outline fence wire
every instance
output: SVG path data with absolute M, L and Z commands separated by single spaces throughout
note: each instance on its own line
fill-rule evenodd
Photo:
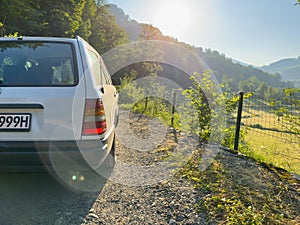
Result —
M 251 129 L 259 135 L 263 135 L 267 137 L 275 138 L 285 143 L 289 143 L 300 144 L 300 139 L 298 134 L 292 131 L 292 127 L 295 126 L 292 122 L 287 120 L 283 115 L 286 114 L 293 116 L 300 116 L 300 109 L 292 105 L 287 103 L 283 100 L 270 101 L 262 100 L 258 95 L 254 95 L 249 98 L 244 100 L 243 110 L 242 125 L 243 126 Z M 283 114 L 282 109 L 286 109 Z

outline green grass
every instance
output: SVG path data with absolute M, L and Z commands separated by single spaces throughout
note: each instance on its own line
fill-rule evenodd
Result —
M 284 127 L 284 124 L 281 124 L 280 121 L 273 112 L 267 112 L 262 110 L 252 109 L 243 112 L 243 117 L 242 121 L 245 125 L 250 126 L 260 125 L 263 128 L 275 131 L 286 132 L 288 132 L 287 127 Z
M 240 143 L 240 149 L 243 153 L 256 159 L 259 161 L 274 165 L 285 169 L 294 173 L 300 174 L 300 144 L 296 142 L 294 136 L 288 133 L 286 128 L 283 127 L 278 121 L 278 119 L 273 112 L 261 110 L 262 106 L 267 108 L 271 107 L 261 102 L 257 102 L 258 106 L 250 108 L 245 108 L 242 121 L 246 127 L 253 127 L 246 130 L 246 134 L 244 138 L 247 143 L 246 148 L 242 148 L 244 144 Z M 165 126 L 170 126 L 171 120 L 171 105 L 164 103 L 164 105 L 160 99 L 150 98 L 148 101 L 147 107 L 145 107 L 145 99 L 138 102 L 133 105 L 122 105 L 121 108 L 126 109 L 152 117 L 157 117 Z M 183 129 L 185 128 L 180 126 L 180 116 L 175 112 L 174 127 L 177 129 Z M 234 130 L 230 131 L 231 136 L 226 139 L 234 139 Z
M 245 139 L 251 150 L 249 155 L 256 159 L 285 169 L 294 173 L 300 174 L 300 140 L 296 135 L 289 132 L 290 124 L 284 124 L 282 119 L 275 115 L 274 110 L 277 110 L 267 103 L 257 101 L 251 104 L 255 105 L 250 107 L 244 107 L 242 123 L 247 127 L 246 132 Z
M 258 129 L 254 129 L 250 128 L 247 132 L 247 134 L 245 138 L 254 154 L 253 157 L 261 161 L 272 164 L 279 167 L 283 168 L 291 172 L 295 173 L 300 174 L 300 144 L 292 143 L 288 140 L 280 139 L 276 137 L 272 137 L 272 132 L 262 130 Z

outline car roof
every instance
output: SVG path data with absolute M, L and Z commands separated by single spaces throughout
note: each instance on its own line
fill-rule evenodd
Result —
M 25 36 L 23 37 L 0 37 L 0 41 L 43 41 L 48 42 L 46 41 L 53 42 L 76 42 L 81 39 L 78 35 L 76 38 L 72 38 L 54 37 L 39 37 Z

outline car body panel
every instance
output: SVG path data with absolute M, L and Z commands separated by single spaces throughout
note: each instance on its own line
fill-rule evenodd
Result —
M 60 64 L 50 65 L 54 76 L 49 86 L 47 83 L 31 83 L 27 81 L 14 84 L 15 80 L 4 77 L 4 63 L 5 51 L 0 52 L 0 117 L 8 117 L 5 115 L 31 115 L 31 124 L 29 130 L 0 130 L 0 167 L 5 166 L 3 162 L 9 162 L 7 166 L 24 166 L 21 161 L 23 157 L 26 167 L 34 167 L 41 164 L 33 161 L 30 165 L 30 161 L 36 158 L 40 159 L 40 162 L 50 161 L 53 156 L 58 154 L 75 155 L 79 154 L 85 161 L 89 160 L 92 167 L 97 167 L 109 153 L 113 147 L 115 127 L 116 127 L 118 112 L 118 94 L 115 87 L 112 85 L 110 76 L 107 71 L 101 57 L 89 44 L 79 37 L 73 39 L 63 38 L 31 37 L 26 37 L 22 38 L 0 38 L 0 48 L 2 43 L 9 41 L 13 43 L 54 43 L 55 48 L 61 44 L 72 45 L 72 60 L 65 61 Z M 101 99 L 104 105 L 107 128 L 105 133 L 98 135 L 94 135 L 86 136 L 82 134 L 85 106 L 86 99 Z M 27 70 L 43 65 L 42 60 L 38 58 L 39 54 L 39 45 L 37 44 L 36 49 L 27 48 L 32 52 L 21 66 L 22 70 L 24 65 Z M 47 56 L 48 63 L 60 57 L 59 53 L 50 52 Z M 70 73 L 70 68 L 74 77 L 67 76 L 66 83 L 63 81 L 66 74 Z M 18 49 L 14 48 L 11 55 L 18 54 Z M 87 143 L 93 143 L 93 148 L 88 147 Z M 91 53 L 94 53 L 94 59 L 90 57 Z M 25 156 L 29 156 L 25 161 Z M 29 69 L 25 66 L 29 65 Z
M 13 106 L 17 103 L 21 103 L 25 105 L 36 104 L 43 106 L 43 109 L 14 109 L 8 106 L 7 108 L 1 107 L 0 113 L 29 113 L 32 115 L 30 131 L 28 132 L 21 132 L 1 131 L 0 140 L 11 140 L 20 141 L 33 140 L 37 141 L 50 140 L 80 140 L 81 136 L 81 132 L 84 103 L 84 98 L 78 98 L 74 99 L 75 92 L 78 96 L 80 91 L 85 89 L 79 88 L 81 84 L 76 87 L 63 88 L 51 87 L 37 87 L 33 89 L 29 87 L 2 87 L 1 101 L 0 106 L 9 104 Z M 77 113 L 72 113 L 74 109 Z M 73 109 L 73 105 L 77 106 Z

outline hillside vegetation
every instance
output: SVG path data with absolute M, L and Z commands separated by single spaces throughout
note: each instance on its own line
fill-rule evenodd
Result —
M 264 71 L 271 73 L 277 73 L 281 75 L 284 81 L 285 80 L 294 82 L 296 86 L 300 87 L 300 57 L 296 58 L 293 58 L 283 59 L 273 63 L 267 66 L 263 66 L 261 69 Z
M 123 11 L 115 5 L 110 5 L 110 10 L 116 17 L 117 23 L 125 29 L 128 33 L 133 32 L 131 41 L 144 40 L 155 40 L 168 41 L 184 47 L 196 53 L 209 67 L 220 83 L 226 103 L 231 103 L 226 105 L 228 117 L 234 118 L 234 122 L 229 125 L 223 132 L 225 133 L 225 138 L 221 144 L 233 148 L 237 103 L 236 92 L 243 91 L 249 93 L 248 97 L 255 96 L 256 101 L 251 99 L 252 109 L 259 107 L 258 102 L 265 102 L 267 114 L 254 113 L 250 115 L 245 114 L 242 122 L 245 128 L 241 136 L 240 151 L 255 158 L 260 161 L 271 163 L 284 168 L 292 172 L 299 173 L 298 163 L 299 159 L 294 153 L 298 151 L 299 147 L 298 140 L 299 130 L 297 130 L 299 122 L 298 108 L 299 90 L 293 88 L 293 83 L 284 81 L 277 71 L 268 73 L 256 67 L 242 64 L 214 50 L 193 46 L 179 42 L 174 38 L 163 35 L 158 28 L 152 26 L 147 24 L 140 24 L 136 21 L 130 19 Z M 203 80 L 200 85 L 192 79 L 191 74 L 187 74 L 174 66 L 163 63 L 160 63 L 155 65 L 148 62 L 130 65 L 117 73 L 116 76 L 129 76 L 131 80 L 151 75 L 156 75 L 167 78 L 179 84 L 184 91 L 186 97 L 190 100 L 191 104 L 188 108 L 195 107 L 197 110 L 197 115 L 191 115 L 193 124 L 188 126 L 188 131 L 197 133 L 201 138 L 205 138 L 210 135 L 210 130 L 209 123 L 214 112 L 211 109 L 212 105 L 208 106 L 207 100 L 203 95 L 203 90 L 216 90 L 204 81 L 205 80 L 211 80 L 205 77 L 206 71 L 202 71 L 201 76 Z M 145 113 L 153 117 L 160 117 L 170 122 L 170 106 L 163 101 L 156 99 L 147 99 L 146 102 L 142 101 L 136 104 L 133 110 L 140 113 Z M 279 121 L 293 129 L 288 131 L 286 129 L 276 128 L 278 135 L 287 135 L 293 139 L 293 148 L 287 148 L 287 144 L 282 140 L 270 137 L 268 129 L 275 129 L 273 128 L 266 128 L 265 121 Z M 159 54 L 163 58 L 169 58 L 176 57 L 173 50 L 163 47 L 150 51 L 154 54 Z M 268 140 L 268 143 L 259 144 L 258 148 L 264 146 L 262 151 L 258 151 L 256 145 L 261 142 L 256 139 L 258 135 L 263 140 Z M 193 60 L 186 58 L 187 67 L 193 68 Z M 250 127 L 247 118 L 257 122 Z M 145 96 L 143 93 L 138 93 L 135 91 L 134 94 Z M 132 96 L 133 91 L 126 97 Z M 135 86 L 131 90 L 138 90 Z M 289 66 L 296 65 L 290 62 Z M 175 124 L 179 124 L 179 122 L 175 120 Z M 185 57 L 178 54 L 178 57 Z M 290 108 L 295 109 L 290 112 Z M 256 134 L 259 130 L 260 135 Z M 271 126 L 277 126 L 275 123 Z M 213 96 L 217 96 L 215 92 Z M 208 104 L 215 104 L 211 102 Z
M 107 51 L 122 44 L 127 43 L 126 33 L 115 23 L 115 19 L 109 12 L 107 6 L 102 4 L 102 1 L 86 0 L 77 1 L 75 0 L 46 0 L 26 0 L 22 1 L 16 0 L 2 0 L 0 6 L 0 36 L 14 35 L 17 36 L 43 36 L 66 37 L 74 37 L 78 35 L 85 39 L 87 41 L 102 54 Z
M 116 21 L 128 34 L 130 41 L 137 41 L 143 39 L 168 41 L 182 45 L 187 48 L 188 48 L 197 53 L 197 55 L 203 59 L 214 73 L 220 83 L 223 82 L 227 82 L 233 91 L 239 91 L 254 92 L 261 89 L 276 88 L 280 88 L 280 89 L 293 86 L 293 84 L 288 82 L 284 82 L 279 74 L 271 74 L 254 67 L 241 65 L 240 63 L 235 63 L 236 61 L 215 50 L 192 46 L 185 43 L 181 43 L 175 38 L 163 35 L 161 31 L 157 28 L 147 24 L 141 24 L 134 20 L 131 20 L 129 16 L 125 14 L 123 10 L 114 5 L 110 5 L 110 12 L 116 17 Z M 279 90 L 269 90 L 274 98 L 274 96 L 278 95 Z M 162 73 L 170 73 L 177 74 L 173 71 L 168 71 L 169 68 L 165 69 Z M 165 57 L 171 57 L 167 53 Z

